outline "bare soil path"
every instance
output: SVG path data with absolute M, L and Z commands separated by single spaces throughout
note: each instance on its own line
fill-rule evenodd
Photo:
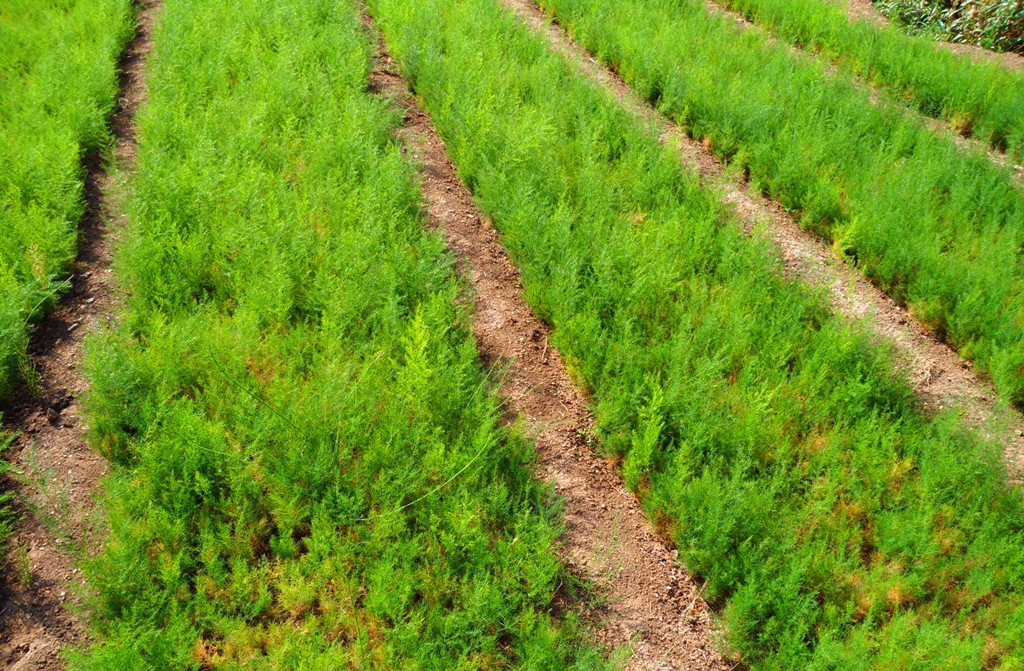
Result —
M 381 41 L 370 80 L 373 90 L 392 99 L 406 115 L 398 135 L 405 149 L 419 165 L 426 211 L 431 226 L 439 229 L 458 258 L 460 270 L 472 286 L 473 328 L 484 363 L 504 372 L 500 390 L 510 414 L 523 417 L 535 438 L 541 464 L 540 475 L 552 482 L 563 500 L 567 530 L 560 542 L 566 560 L 595 584 L 606 603 L 595 617 L 598 642 L 610 649 L 629 649 L 628 669 L 659 671 L 724 671 L 731 667 L 716 650 L 709 608 L 701 598 L 699 585 L 678 565 L 676 552 L 668 548 L 654 531 L 636 499 L 625 488 L 615 466 L 597 455 L 593 442 L 592 421 L 586 399 L 572 383 L 557 349 L 548 345 L 549 328 L 535 317 L 523 298 L 520 274 L 503 249 L 498 232 L 474 205 L 472 195 L 460 181 L 431 120 L 411 94 Z
M 35 330 L 28 349 L 38 381 L 17 391 L 5 413 L 3 430 L 19 434 L 9 456 L 19 476 L 1 484 L 15 490 L 21 518 L 13 536 L 5 579 L 0 584 L 0 668 L 18 671 L 64 669 L 61 649 L 87 641 L 87 634 L 76 611 L 82 586 L 81 572 L 74 565 L 83 552 L 96 543 L 93 534 L 98 516 L 93 495 L 106 467 L 105 461 L 86 445 L 79 401 L 87 386 L 81 371 L 85 336 L 111 315 L 114 305 L 111 271 L 111 233 L 125 217 L 117 201 L 123 175 L 135 164 L 134 114 L 146 95 L 142 71 L 151 46 L 151 27 L 159 0 L 138 0 L 137 31 L 119 60 L 120 94 L 111 123 L 114 169 L 107 169 L 99 152 L 84 157 L 86 212 L 80 224 L 78 257 L 72 268 L 71 289 Z
M 967 425 L 1002 444 L 1008 471 L 1016 483 L 1024 479 L 1024 415 L 1000 402 L 993 387 L 949 346 L 941 342 L 898 304 L 837 255 L 824 241 L 805 231 L 779 204 L 763 197 L 737 175 L 727 170 L 704 145 L 689 137 L 683 129 L 650 106 L 618 76 L 577 43 L 556 23 L 552 22 L 532 0 L 503 0 L 507 8 L 550 41 L 552 47 L 576 65 L 581 73 L 597 85 L 611 92 L 627 109 L 658 127 L 663 142 L 677 150 L 684 166 L 698 173 L 706 185 L 721 194 L 722 201 L 731 206 L 748 234 L 763 230 L 775 244 L 788 273 L 812 286 L 826 290 L 833 311 L 846 318 L 864 322 L 879 339 L 892 345 L 899 365 L 927 410 L 936 411 L 953 407 L 962 412 Z

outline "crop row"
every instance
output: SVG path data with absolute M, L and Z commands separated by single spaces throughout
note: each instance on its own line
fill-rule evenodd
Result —
M 28 323 L 54 301 L 76 252 L 77 226 L 84 211 L 82 155 L 100 148 L 108 139 L 106 124 L 117 93 L 116 62 L 130 32 L 130 2 L 126 0 L 100 0 L 96 2 L 47 0 L 15 3 L 0 15 L 0 113 L 0 399 L 9 393 L 25 356 Z
M 456 300 L 462 289 L 440 236 L 424 231 L 414 173 L 391 134 L 400 115 L 367 90 L 370 48 L 353 5 L 332 0 L 166 0 L 154 36 L 155 51 L 148 68 L 150 99 L 139 118 L 138 166 L 128 205 L 130 223 L 118 247 L 116 268 L 127 296 L 115 329 L 90 341 L 92 442 L 113 462 L 103 498 L 110 528 L 101 553 L 88 563 L 93 646 L 72 660 L 76 669 L 343 669 L 605 668 L 602 659 L 578 639 L 572 615 L 551 616 L 557 587 L 569 599 L 577 588 L 551 550 L 559 529 L 547 488 L 532 478 L 529 443 L 498 424 L 499 409 Z
M 29 324 L 51 306 L 62 287 L 76 250 L 77 226 L 84 211 L 82 156 L 103 146 L 107 139 L 106 120 L 112 110 L 117 90 L 116 65 L 118 56 L 130 33 L 130 2 L 126 0 L 69 1 L 35 0 L 8 4 L 0 12 L 0 230 L 0 411 L 25 364 Z M 0 493 L 0 559 L 10 520 L 3 513 L 10 494 Z M 0 435 L 0 453 L 8 441 Z M 7 468 L 0 462 L 0 474 Z
M 927 115 L 945 119 L 963 133 L 984 139 L 996 148 L 1007 150 L 1018 160 L 1024 160 L 1024 75 L 988 61 L 975 61 L 942 48 L 928 38 L 909 36 L 893 25 L 851 20 L 843 4 L 817 0 L 722 0 L 725 6 L 740 11 L 749 19 L 765 26 L 786 40 L 824 55 L 901 99 L 908 101 Z
M 826 237 L 867 275 L 880 283 L 895 299 L 907 302 L 915 316 L 957 347 L 962 355 L 990 373 L 1004 399 L 1024 404 L 1024 269 L 1019 254 L 1024 238 L 1024 192 L 1015 185 L 1010 170 L 993 165 L 982 153 L 960 151 L 952 140 L 936 137 L 908 112 L 872 103 L 867 93 L 842 72 L 830 77 L 823 62 L 795 57 L 785 45 L 772 44 L 763 34 L 738 27 L 728 18 L 712 15 L 697 0 L 544 0 L 579 40 L 616 68 L 643 94 L 733 165 L 747 173 L 760 189 L 801 215 L 803 225 Z
M 678 544 L 684 564 L 707 580 L 706 595 L 721 607 L 729 638 L 752 669 L 1014 668 L 1024 661 L 1024 506 L 999 467 L 995 448 L 960 430 L 954 416 L 924 417 L 888 358 L 865 334 L 829 314 L 820 297 L 786 279 L 765 240 L 747 238 L 725 208 L 657 140 L 654 133 L 620 108 L 609 93 L 597 90 L 494 0 L 372 0 L 371 7 L 395 56 L 446 140 L 452 158 L 522 271 L 526 294 L 535 311 L 554 326 L 554 340 L 593 397 L 602 444 L 623 459 L 624 475 L 651 515 Z M 595 2 L 593 16 L 636 36 L 635 52 L 654 60 L 677 52 L 669 40 L 656 40 L 614 2 Z M 664 19 L 680 44 L 704 26 L 681 27 Z M 663 20 L 632 0 L 636 17 Z

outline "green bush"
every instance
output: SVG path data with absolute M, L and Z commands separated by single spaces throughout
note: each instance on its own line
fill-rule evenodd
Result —
M 76 252 L 77 226 L 84 210 L 81 156 L 102 147 L 109 139 L 106 124 L 117 94 L 116 64 L 120 53 L 131 32 L 131 0 L 17 0 L 0 8 L 0 403 L 10 391 L 25 356 L 28 322 L 40 316 L 64 285 L 68 267 Z

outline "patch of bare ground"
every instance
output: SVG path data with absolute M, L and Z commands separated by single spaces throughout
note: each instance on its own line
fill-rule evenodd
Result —
M 985 155 L 992 163 L 1009 171 L 1018 185 L 1024 187 L 1024 165 L 1017 165 L 1006 152 L 995 149 L 988 142 L 963 133 L 946 120 L 926 115 L 910 104 L 878 88 L 862 77 L 851 72 L 851 77 L 854 83 L 867 93 L 872 104 L 898 108 L 933 133 L 947 140 L 951 141 L 963 150 Z M 795 58 L 820 58 L 816 54 L 780 40 L 772 29 L 750 20 L 740 12 L 726 7 L 715 0 L 707 0 L 705 4 L 709 13 L 730 18 L 745 29 L 759 31 L 772 45 L 784 45 Z M 826 61 L 828 75 L 833 78 L 838 72 L 838 66 Z M 869 0 L 850 0 L 854 2 L 864 2 L 874 8 Z
M 95 545 L 96 511 L 94 492 L 105 471 L 105 461 L 86 445 L 79 401 L 87 387 L 81 369 L 85 336 L 111 315 L 114 305 L 111 271 L 111 232 L 125 218 L 115 196 L 120 189 L 119 175 L 132 168 L 135 159 L 134 114 L 146 95 L 142 72 L 151 45 L 151 27 L 159 0 L 139 0 L 136 31 L 119 62 L 120 94 L 110 125 L 114 169 L 107 169 L 98 151 L 84 157 L 86 212 L 80 224 L 78 256 L 72 267 L 71 288 L 35 330 L 29 344 L 33 381 L 14 393 L 4 417 L 4 430 L 18 435 L 9 455 L 18 475 L 1 484 L 15 492 L 21 518 L 12 538 L 6 578 L 0 585 L 0 667 L 14 671 L 51 671 L 64 668 L 61 650 L 88 640 L 81 618 L 76 614 L 83 586 L 81 574 L 75 565 L 82 553 Z
M 550 329 L 536 318 L 524 300 L 519 271 L 508 257 L 491 222 L 475 207 L 471 193 L 459 180 L 445 148 L 430 119 L 411 94 L 380 39 L 371 78 L 371 89 L 389 98 L 405 112 L 404 122 L 397 132 L 404 149 L 420 167 L 421 187 L 430 224 L 441 232 L 458 259 L 459 269 L 472 288 L 473 329 L 484 364 L 503 372 L 500 391 L 510 416 L 521 416 L 531 432 L 540 458 L 540 476 L 552 482 L 563 500 L 566 530 L 560 542 L 564 560 L 596 586 L 604 603 L 593 617 L 598 643 L 610 649 L 626 649 L 629 653 L 628 669 L 718 671 L 732 668 L 718 651 L 710 610 L 701 597 L 700 586 L 679 565 L 676 552 L 665 545 L 644 515 L 638 501 L 625 488 L 615 466 L 595 452 L 591 414 L 584 395 L 573 385 L 559 352 L 547 342 Z
M 825 291 L 834 312 L 851 320 L 864 323 L 878 339 L 892 346 L 900 372 L 906 376 L 925 409 L 932 412 L 951 408 L 962 413 L 966 425 L 1002 445 L 1004 459 L 1011 478 L 1018 483 L 1024 478 L 1024 415 L 999 400 L 993 387 L 952 349 L 843 259 L 824 242 L 802 228 L 784 208 L 756 192 L 742 178 L 731 172 L 703 145 L 637 95 L 619 75 L 601 64 L 530 0 L 503 0 L 505 6 L 540 34 L 546 36 L 553 48 L 577 66 L 579 72 L 610 92 L 628 109 L 660 130 L 661 141 L 677 150 L 684 167 L 698 173 L 705 185 L 721 194 L 722 201 L 730 206 L 748 234 L 766 233 L 775 244 L 788 274 Z
M 945 41 L 938 41 L 935 43 L 955 53 L 966 55 L 976 61 L 997 63 L 1010 70 L 1024 73 L 1024 55 L 1008 52 L 998 52 L 975 45 L 961 44 Z M 862 20 L 880 25 L 887 25 L 891 21 L 869 0 L 846 0 L 846 7 L 850 18 L 856 20 Z

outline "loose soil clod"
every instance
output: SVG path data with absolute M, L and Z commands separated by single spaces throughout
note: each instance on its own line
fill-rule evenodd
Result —
M 370 83 L 374 90 L 393 99 L 407 113 L 398 137 L 421 165 L 422 189 L 429 221 L 443 233 L 473 291 L 473 328 L 483 360 L 505 372 L 500 390 L 511 413 L 521 415 L 534 434 L 541 464 L 541 476 L 552 481 L 563 500 L 567 530 L 561 542 L 565 560 L 595 583 L 607 601 L 596 625 L 599 642 L 610 648 L 628 648 L 631 654 L 627 668 L 639 670 L 723 670 L 731 668 L 715 646 L 711 615 L 695 581 L 677 564 L 676 553 L 665 546 L 645 517 L 637 500 L 627 492 L 615 467 L 597 455 L 592 444 L 592 421 L 585 397 L 573 386 L 559 352 L 548 344 L 549 328 L 537 319 L 523 299 L 519 273 L 503 249 L 497 231 L 475 207 L 470 193 L 460 181 L 427 114 L 421 110 L 380 42 Z
M 145 97 L 143 70 L 151 45 L 151 28 L 159 0 L 139 0 L 136 33 L 126 48 L 119 63 L 120 95 L 110 125 L 116 171 L 107 171 L 96 152 L 84 157 L 86 212 L 80 225 L 78 256 L 72 268 L 71 289 L 34 331 L 28 352 L 38 381 L 17 391 L 5 413 L 4 430 L 18 436 L 8 456 L 22 477 L 2 484 L 15 490 L 22 516 L 12 538 L 7 579 L 0 586 L 0 667 L 18 671 L 63 669 L 62 648 L 86 641 L 84 625 L 75 613 L 81 578 L 75 562 L 82 549 L 89 546 L 96 513 L 93 494 L 105 470 L 105 461 L 86 445 L 79 401 L 87 386 L 81 372 L 84 339 L 113 309 L 110 232 L 124 216 L 115 198 L 119 172 L 131 169 L 135 161 L 134 114 Z
M 748 234 L 762 226 L 774 242 L 788 272 L 812 286 L 826 290 L 833 311 L 852 320 L 864 321 L 877 337 L 893 345 L 898 362 L 924 406 L 931 411 L 954 408 L 962 412 L 967 425 L 1003 445 L 1004 459 L 1011 477 L 1019 483 L 1024 477 L 1024 415 L 1000 402 L 992 385 L 980 376 L 959 355 L 865 277 L 838 257 L 826 243 L 804 230 L 779 204 L 766 199 L 728 171 L 707 148 L 687 135 L 685 131 L 638 96 L 620 76 L 603 65 L 530 0 L 502 0 L 507 8 L 550 42 L 553 48 L 577 66 L 581 73 L 616 96 L 621 103 L 639 117 L 654 123 L 664 144 L 676 148 L 685 167 L 696 171 L 710 188 L 719 191 L 723 202 L 731 205 Z

